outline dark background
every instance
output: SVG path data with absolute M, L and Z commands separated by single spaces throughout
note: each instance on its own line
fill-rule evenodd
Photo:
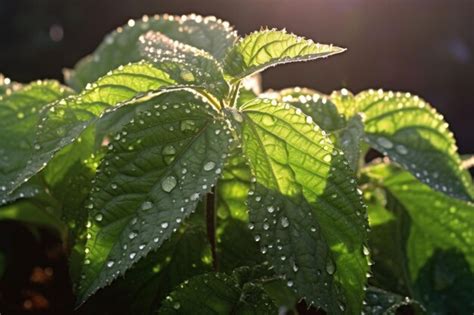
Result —
M 129 19 L 157 13 L 185 14 L 195 12 L 204 15 L 215 15 L 229 21 L 243 34 L 248 33 L 263 26 L 282 28 L 324 43 L 332 43 L 349 48 L 345 54 L 322 61 L 288 65 L 269 70 L 264 75 L 264 86 L 275 88 L 295 85 L 308 86 L 327 93 L 334 89 L 346 87 L 355 92 L 371 87 L 407 91 L 418 94 L 430 102 L 445 116 L 457 138 L 461 153 L 474 153 L 473 111 L 474 73 L 474 0 L 263 0 L 11 0 L 0 0 L 0 72 L 17 81 L 28 81 L 41 78 L 51 78 L 62 79 L 62 67 L 73 67 L 76 61 L 94 50 L 106 34 Z
M 414 92 L 427 100 L 445 116 L 457 138 L 461 153 L 474 153 L 474 113 L 472 109 L 474 97 L 474 0 L 241 0 L 0 0 L 0 72 L 16 81 L 25 82 L 37 79 L 52 78 L 62 80 L 62 67 L 71 67 L 83 56 L 93 51 L 106 34 L 129 19 L 159 13 L 185 14 L 195 12 L 204 15 L 215 15 L 229 21 L 244 35 L 263 26 L 282 28 L 324 43 L 332 43 L 349 48 L 346 53 L 323 61 L 288 65 L 265 71 L 264 76 L 264 88 L 280 88 L 297 85 L 311 87 L 326 93 L 344 86 L 355 92 L 372 87 Z M 0 283 L 0 313 L 13 314 L 70 314 L 74 300 L 67 274 L 66 259 L 58 239 L 45 230 L 29 230 L 13 222 L 0 222 L 0 248 L 7 249 L 5 254 L 15 262 L 14 273 L 7 271 Z M 6 304 L 10 305 L 5 313 Z

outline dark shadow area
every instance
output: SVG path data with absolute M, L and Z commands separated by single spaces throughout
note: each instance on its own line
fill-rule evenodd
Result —
M 448 250 L 437 249 L 433 255 L 422 268 L 415 283 L 418 292 L 424 292 L 419 298 L 427 307 L 428 314 L 432 313 L 435 309 L 444 311 L 443 314 L 452 315 L 469 315 L 474 313 L 474 301 L 472 297 L 474 290 L 474 276 L 470 270 L 469 264 L 463 254 L 454 249 L 446 249 Z M 428 300 L 431 304 L 426 303 Z

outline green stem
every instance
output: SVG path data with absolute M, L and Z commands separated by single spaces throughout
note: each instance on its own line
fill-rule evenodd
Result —
M 218 271 L 218 262 L 216 244 L 216 204 L 216 200 L 215 196 L 216 188 L 214 187 L 211 192 L 206 195 L 206 218 L 207 234 L 208 238 L 211 248 L 212 259 L 213 267 L 214 271 Z

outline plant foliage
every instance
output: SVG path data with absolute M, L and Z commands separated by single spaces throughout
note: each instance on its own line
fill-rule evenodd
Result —
M 267 68 L 285 63 L 314 60 L 344 52 L 344 48 L 315 42 L 281 30 L 263 29 L 240 38 L 229 24 L 213 17 L 164 15 L 132 20 L 109 35 L 97 49 L 64 74 L 69 88 L 51 80 L 22 85 L 1 77 L 0 96 L 0 218 L 46 226 L 58 232 L 70 254 L 70 267 L 79 314 L 103 309 L 103 301 L 109 301 L 104 312 L 183 314 L 267 314 L 297 312 L 297 304 L 323 310 L 329 314 L 394 314 L 400 306 L 432 314 L 473 314 L 473 299 L 474 241 L 472 230 L 474 224 L 473 185 L 465 166 L 469 159 L 461 159 L 446 121 L 426 102 L 411 93 L 371 90 L 354 95 L 345 89 L 326 95 L 304 87 L 258 93 L 257 74 Z M 373 149 L 387 157 L 366 163 L 366 154 Z

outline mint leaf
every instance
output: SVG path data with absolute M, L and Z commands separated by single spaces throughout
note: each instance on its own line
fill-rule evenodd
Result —
M 83 89 L 89 83 L 95 81 L 109 71 L 130 62 L 136 62 L 142 59 L 138 45 L 138 40 L 140 36 L 148 31 L 159 32 L 172 39 L 208 52 L 217 60 L 221 60 L 227 51 L 237 39 L 237 35 L 229 23 L 211 16 L 205 17 L 193 14 L 189 15 L 177 16 L 165 15 L 145 16 L 140 20 L 129 20 L 128 24 L 107 35 L 95 52 L 81 60 L 76 66 L 74 70 L 66 70 L 65 75 L 66 81 L 78 91 Z
M 282 31 L 272 29 L 255 32 L 239 40 L 226 55 L 224 62 L 224 73 L 230 78 L 231 82 L 239 81 L 245 77 L 264 70 L 269 67 L 285 63 L 312 60 L 327 57 L 331 55 L 343 52 L 344 49 L 336 46 L 316 43 L 310 40 Z
M 48 104 L 62 98 L 71 92 L 55 81 L 38 81 L 6 94 L 0 97 L 0 118 L 3 122 L 0 126 L 0 132 L 3 136 L 0 139 L 0 205 L 4 204 L 15 199 L 34 195 L 41 187 L 32 183 L 25 185 L 19 190 L 12 195 L 7 195 L 26 182 L 24 177 L 21 181 L 16 181 L 17 176 L 24 168 L 28 167 L 27 159 L 34 153 L 34 147 L 35 127 L 38 122 L 40 111 Z
M 199 200 L 215 183 L 226 156 L 227 146 L 230 140 L 225 121 L 213 117 L 217 115 L 211 107 L 192 93 L 184 92 L 167 93 L 140 104 L 145 110 L 137 114 L 113 139 L 109 145 L 109 150 L 101 163 L 87 207 L 90 211 L 90 225 L 88 229 L 88 240 L 79 294 L 81 303 L 100 288 L 107 285 L 152 250 L 159 248 L 194 210 Z
M 269 272 L 263 272 L 259 270 L 255 271 L 247 267 L 236 269 L 230 276 L 224 273 L 213 273 L 197 276 L 182 284 L 164 300 L 163 305 L 160 309 L 160 314 L 266 314 L 275 314 L 279 311 L 258 281 Z
M 435 111 L 430 105 L 418 97 L 407 93 L 369 90 L 358 94 L 354 99 L 354 108 L 365 116 L 364 122 L 367 141 L 371 146 L 387 155 L 393 160 L 401 165 L 421 181 L 433 188 L 454 197 L 471 201 L 474 195 L 472 181 L 468 173 L 462 170 L 460 160 L 454 138 L 442 116 Z
M 346 311 L 356 313 L 360 312 L 368 268 L 368 263 L 362 249 L 366 240 L 366 227 L 365 212 L 360 196 L 356 191 L 356 183 L 344 158 L 318 126 L 300 110 L 287 104 L 280 104 L 275 100 L 256 99 L 244 105 L 243 142 L 244 152 L 250 163 L 252 172 L 255 176 L 255 183 L 249 195 L 250 222 L 256 241 L 260 243 L 262 251 L 274 267 L 277 274 L 286 279 L 287 283 L 300 297 L 304 297 L 308 303 L 321 307 L 333 315 Z

